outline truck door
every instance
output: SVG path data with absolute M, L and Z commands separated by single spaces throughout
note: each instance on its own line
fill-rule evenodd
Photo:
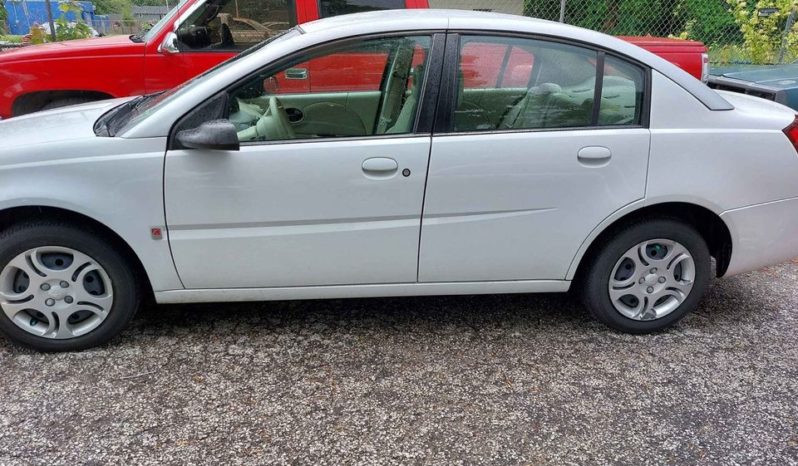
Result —
M 147 91 L 152 92 L 172 87 L 181 83 L 228 59 L 244 50 L 297 24 L 297 2 L 290 0 L 259 0 L 246 2 L 233 0 L 198 0 L 181 12 L 162 41 L 153 49 L 149 48 L 145 66 Z M 303 7 L 301 20 L 308 20 L 306 12 Z M 304 4 L 307 0 L 299 0 Z

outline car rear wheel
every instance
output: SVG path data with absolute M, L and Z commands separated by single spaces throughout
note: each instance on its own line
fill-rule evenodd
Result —
M 104 343 L 121 331 L 134 315 L 139 303 L 137 280 L 125 257 L 112 248 L 102 236 L 84 228 L 60 224 L 38 223 L 12 227 L 0 235 L 0 306 L 3 312 L 0 316 L 0 330 L 14 342 L 42 351 L 63 351 L 78 350 Z
M 696 308 L 708 285 L 711 271 L 711 260 L 707 245 L 701 235 L 692 227 L 678 220 L 659 219 L 637 223 L 620 230 L 603 245 L 590 264 L 584 278 L 582 296 L 584 304 L 594 317 L 615 329 L 630 333 L 647 333 L 662 330 L 672 325 Z

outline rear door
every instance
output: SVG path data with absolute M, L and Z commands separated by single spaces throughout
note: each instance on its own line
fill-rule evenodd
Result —
M 645 89 L 649 71 L 634 63 L 579 45 L 539 39 L 465 34 L 448 38 L 447 45 L 458 49 L 446 55 L 458 57 L 456 63 L 446 65 L 446 76 L 451 82 L 441 87 L 452 90 L 448 98 L 442 99 L 432 147 L 422 225 L 418 279 L 423 282 L 455 282 L 460 281 L 565 279 L 574 254 L 591 231 L 612 212 L 644 196 L 649 146 Z

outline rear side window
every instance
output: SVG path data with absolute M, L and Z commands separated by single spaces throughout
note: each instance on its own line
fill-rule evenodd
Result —
M 405 8 L 405 0 L 320 0 L 319 5 L 320 17 L 323 18 L 347 14 L 371 11 L 393 9 L 401 9 Z
M 642 68 L 611 56 L 604 56 L 604 67 L 600 70 L 596 69 L 602 58 L 597 50 L 551 41 L 506 37 L 462 36 L 460 46 L 458 81 L 458 93 L 454 118 L 454 130 L 458 132 L 603 126 L 632 126 L 641 124 L 645 75 Z M 597 87 L 601 78 L 601 101 L 596 105 Z

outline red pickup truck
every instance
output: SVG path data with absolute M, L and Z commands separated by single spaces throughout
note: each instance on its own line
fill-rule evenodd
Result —
M 94 100 L 157 92 L 174 86 L 229 58 L 239 52 L 294 25 L 329 16 L 386 8 L 429 8 L 429 0 L 183 0 L 143 36 L 113 36 L 32 46 L 0 53 L 0 118 L 7 118 L 46 109 Z M 698 78 L 705 78 L 708 73 L 706 51 L 702 43 L 645 37 L 624 37 L 629 41 L 660 55 L 680 66 Z M 323 71 L 298 68 L 286 71 L 279 84 L 284 91 L 306 92 L 315 86 L 334 87 L 334 77 L 323 75 Z M 524 68 L 531 68 L 533 57 L 514 56 L 516 78 L 523 79 Z M 484 84 L 485 76 L 477 72 L 479 82 L 472 83 L 476 88 Z M 365 63 L 378 62 L 365 57 L 348 57 Z M 354 68 L 364 70 L 361 65 L 353 63 Z M 496 85 L 506 86 L 508 78 Z M 469 76 L 465 76 L 465 85 L 469 86 Z M 497 56 L 503 56 L 503 51 L 497 51 Z

